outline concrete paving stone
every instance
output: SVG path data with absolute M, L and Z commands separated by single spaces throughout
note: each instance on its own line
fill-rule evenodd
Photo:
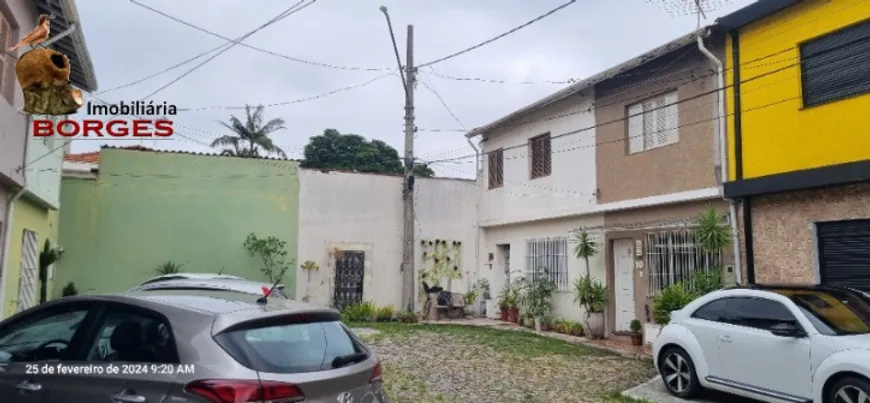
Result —
M 682 402 L 703 403 L 760 403 L 759 401 L 726 394 L 718 392 L 707 391 L 702 398 L 691 400 L 687 400 L 674 397 L 666 389 L 660 377 L 656 377 L 647 382 L 627 390 L 622 393 L 625 396 L 637 399 L 645 399 L 652 402 L 661 403 L 678 403 Z

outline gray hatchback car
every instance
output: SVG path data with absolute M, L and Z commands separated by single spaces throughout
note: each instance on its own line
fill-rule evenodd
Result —
M 20 313 L 0 323 L 0 400 L 4 403 L 63 403 L 86 402 L 149 403 L 175 402 L 212 403 L 268 402 L 390 403 L 384 391 L 379 360 L 341 321 L 337 311 L 284 299 L 254 300 L 253 296 L 232 292 L 197 295 L 164 294 L 152 291 L 117 295 L 68 297 L 48 302 Z

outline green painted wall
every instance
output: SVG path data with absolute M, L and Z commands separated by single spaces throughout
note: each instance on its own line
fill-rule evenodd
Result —
M 101 150 L 100 171 L 97 180 L 67 177 L 62 180 L 59 232 L 58 242 L 65 250 L 58 264 L 54 281 L 55 295 L 72 280 L 81 294 L 120 292 L 156 274 L 155 267 L 163 261 L 171 260 L 184 265 L 183 272 L 222 272 L 265 281 L 259 260 L 249 256 L 243 246 L 244 238 L 252 232 L 261 237 L 275 236 L 287 242 L 288 257 L 296 258 L 298 226 L 298 163 L 291 161 L 260 160 L 175 153 L 148 152 L 105 148 Z M 287 290 L 296 290 L 296 267 L 287 271 L 283 281 Z

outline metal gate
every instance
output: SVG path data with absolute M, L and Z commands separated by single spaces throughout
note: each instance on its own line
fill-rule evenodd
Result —
M 20 265 L 19 288 L 17 306 L 18 312 L 33 307 L 36 303 L 37 299 L 38 275 L 38 238 L 37 233 L 24 229 L 23 236 Z
M 361 251 L 343 251 L 336 260 L 335 287 L 333 303 L 334 308 L 340 310 L 347 306 L 362 303 L 363 295 L 364 265 L 365 252 Z
M 818 251 L 820 278 L 822 284 L 852 287 L 870 291 L 870 219 L 862 219 L 860 220 L 851 220 L 817 223 Z

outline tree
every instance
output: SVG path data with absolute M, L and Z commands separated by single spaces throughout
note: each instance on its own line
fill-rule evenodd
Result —
M 345 170 L 350 171 L 380 173 L 403 173 L 404 165 L 397 150 L 384 142 L 379 140 L 368 140 L 358 134 L 343 134 L 335 129 L 325 129 L 323 134 L 311 137 L 304 149 L 304 158 L 300 165 L 305 168 Z M 415 176 L 428 177 L 434 176 L 434 172 L 424 164 L 415 164 L 414 169 Z
M 283 278 L 287 270 L 291 267 L 295 266 L 295 259 L 287 260 L 286 241 L 281 240 L 273 236 L 262 238 L 257 237 L 254 233 L 250 233 L 245 240 L 243 245 L 251 257 L 256 257 L 260 258 L 263 264 L 261 271 L 268 279 L 271 284 Z
M 590 238 L 586 231 L 579 232 L 575 232 L 572 241 L 575 245 L 573 251 L 574 256 L 584 260 L 586 268 L 586 276 L 590 276 L 589 259 L 598 253 L 598 246 L 596 242 Z
M 268 137 L 271 133 L 285 128 L 283 119 L 277 118 L 264 123 L 263 111 L 265 106 L 261 105 L 254 108 L 246 104 L 246 119 L 244 123 L 234 116 L 229 117 L 229 123 L 219 122 L 235 134 L 221 136 L 211 143 L 211 147 L 223 147 L 222 155 L 236 156 L 246 158 L 255 158 L 265 154 L 275 154 L 281 157 L 286 157 L 285 152 L 273 143 L 272 139 Z

